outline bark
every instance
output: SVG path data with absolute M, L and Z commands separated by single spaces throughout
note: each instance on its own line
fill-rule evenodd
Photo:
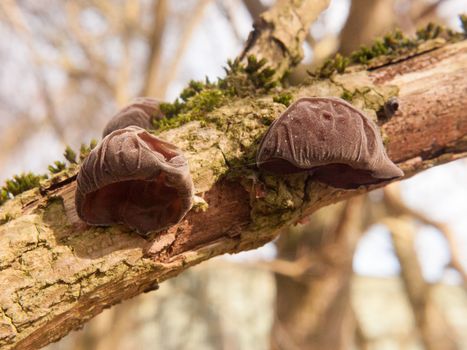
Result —
M 259 59 L 266 59 L 269 64 L 276 72 L 275 77 L 280 78 L 288 69 L 297 64 L 302 60 L 303 56 L 302 44 L 308 33 L 309 26 L 319 15 L 324 10 L 328 7 L 330 0 L 297 1 L 283 0 L 277 0 L 276 4 L 269 10 L 260 14 L 258 19 L 254 22 L 254 29 L 251 33 L 245 47 L 239 59 L 244 61 L 249 55 L 253 55 Z
M 253 155 L 259 138 L 267 130 L 267 125 L 285 109 L 284 105 L 272 101 L 272 96 L 265 95 L 257 98 L 236 99 L 206 115 L 203 122 L 193 121 L 175 129 L 160 132 L 159 136 L 179 146 L 185 153 L 189 161 L 197 193 L 202 194 L 210 207 L 205 211 L 191 211 L 182 222 L 156 237 L 146 239 L 118 225 L 108 228 L 86 226 L 77 222 L 72 213 L 75 181 L 72 173 L 63 174 L 36 189 L 26 192 L 7 202 L 0 209 L 0 242 L 0 347 L 7 349 L 37 348 L 56 340 L 111 305 L 146 291 L 155 289 L 160 282 L 176 275 L 191 266 L 214 256 L 256 248 L 275 238 L 281 228 L 325 206 L 370 190 L 340 191 L 309 180 L 305 174 L 282 177 L 267 176 L 256 172 L 254 166 L 238 166 Z M 295 98 L 302 96 L 340 96 L 346 90 L 355 93 L 353 103 L 363 106 L 370 115 L 381 107 L 386 96 L 398 91 L 401 109 L 392 119 L 381 125 L 382 131 L 387 135 L 389 156 L 410 176 L 427 168 L 467 155 L 467 126 L 465 93 L 467 89 L 467 41 L 444 46 L 382 67 L 334 76 L 329 80 L 313 81 L 308 85 L 287 90 Z M 261 185 L 266 197 L 256 198 L 247 191 Z M 255 176 L 259 184 L 250 181 Z

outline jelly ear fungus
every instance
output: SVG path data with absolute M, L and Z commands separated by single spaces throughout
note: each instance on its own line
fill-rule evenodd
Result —
M 256 158 L 256 163 L 259 168 L 272 173 L 285 174 L 310 171 L 315 179 L 337 188 L 350 189 L 389 181 L 403 176 L 403 172 L 387 156 L 379 131 L 374 122 L 353 106 L 342 99 L 330 97 L 306 97 L 298 100 L 288 107 L 270 127 L 261 141 Z
M 135 126 L 130 126 L 113 132 L 106 136 L 84 161 L 77 177 L 77 188 L 75 196 L 75 204 L 78 216 L 88 224 L 95 225 L 125 224 L 141 233 L 146 233 L 151 231 L 158 232 L 178 223 L 191 208 L 194 188 L 189 169 L 187 160 L 181 151 L 175 146 L 152 135 L 142 128 Z
M 160 103 L 157 99 L 146 97 L 138 97 L 133 100 L 131 104 L 127 106 L 117 113 L 106 125 L 103 132 L 103 137 L 104 137 L 116 130 L 122 129 L 129 126 L 137 126 L 147 130 L 153 129 L 153 120 L 165 118 L 159 107 Z

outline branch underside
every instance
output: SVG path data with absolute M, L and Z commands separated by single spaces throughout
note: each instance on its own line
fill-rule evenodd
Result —
M 191 211 L 182 222 L 155 237 L 143 238 L 121 226 L 107 228 L 87 226 L 77 221 L 70 212 L 75 182 L 68 180 L 50 187 L 28 191 L 0 207 L 0 220 L 8 221 L 0 226 L 0 348 L 37 348 L 57 340 L 106 308 L 125 299 L 156 288 L 158 283 L 176 275 L 191 266 L 214 256 L 256 248 L 274 239 L 281 229 L 324 206 L 370 190 L 340 191 L 312 181 L 304 174 L 279 177 L 258 173 L 253 165 L 246 165 L 254 156 L 258 141 L 269 125 L 286 107 L 272 101 L 272 95 L 255 99 L 238 99 L 207 115 L 204 122 L 195 121 L 157 135 L 181 148 L 187 155 L 198 194 L 202 195 L 210 207 L 205 211 Z M 467 156 L 467 42 L 463 41 L 377 69 L 332 76 L 330 80 L 313 81 L 308 85 L 287 90 L 295 99 L 306 96 L 341 96 L 345 92 L 350 93 L 353 103 L 373 116 L 388 97 L 397 95 L 401 107 L 394 117 L 380 126 L 387 141 L 388 156 L 405 171 L 407 177 L 433 166 Z

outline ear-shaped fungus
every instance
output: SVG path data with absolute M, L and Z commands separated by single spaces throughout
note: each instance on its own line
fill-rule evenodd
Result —
M 103 132 L 103 137 L 118 129 L 122 129 L 129 126 L 137 126 L 148 130 L 153 128 L 152 121 L 156 119 L 162 119 L 164 116 L 160 110 L 159 106 L 160 104 L 157 99 L 146 97 L 138 97 L 132 101 L 132 103 L 121 110 L 108 122 Z
M 272 124 L 262 140 L 258 151 L 256 161 L 259 168 L 278 174 L 294 173 L 311 170 L 315 179 L 338 188 L 350 189 L 365 185 L 369 185 L 388 181 L 403 176 L 403 172 L 389 159 L 385 151 L 380 134 L 374 122 L 350 104 L 339 98 L 317 97 L 315 98 L 301 98 L 294 103 Z
M 82 165 L 77 178 L 77 187 L 75 201 L 77 212 L 80 218 L 91 225 L 107 225 L 117 223 L 124 224 L 142 233 L 153 231 L 161 231 L 179 222 L 190 209 L 192 204 L 192 197 L 194 188 L 187 161 L 180 149 L 152 135 L 142 128 L 132 126 L 113 132 L 105 137 L 97 147 L 93 149 Z

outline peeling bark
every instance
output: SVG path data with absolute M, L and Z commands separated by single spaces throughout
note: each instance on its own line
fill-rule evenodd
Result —
M 340 191 L 312 181 L 304 174 L 276 177 L 258 173 L 253 165 L 246 165 L 254 156 L 259 139 L 270 123 L 285 109 L 284 105 L 272 102 L 272 95 L 257 98 L 238 99 L 208 114 L 203 122 L 193 121 L 178 128 L 162 132 L 157 135 L 177 145 L 184 151 L 189 161 L 197 193 L 203 195 L 209 206 L 205 212 L 191 211 L 182 222 L 156 237 L 144 238 L 121 226 L 107 228 L 86 226 L 76 220 L 70 212 L 75 183 L 70 174 L 62 174 L 64 181 L 53 180 L 36 189 L 23 193 L 0 208 L 0 246 L 0 346 L 5 349 L 37 348 L 57 340 L 106 308 L 121 301 L 157 287 L 158 283 L 174 276 L 193 265 L 217 255 L 256 248 L 275 238 L 280 229 L 324 206 L 370 190 Z M 353 93 L 352 103 L 363 108 L 370 115 L 374 115 L 388 96 L 398 95 L 402 107 L 393 118 L 380 126 L 388 141 L 388 156 L 410 176 L 427 168 L 467 156 L 467 41 L 449 45 L 378 68 L 334 76 L 329 80 L 313 81 L 308 85 L 287 90 L 295 99 L 304 96 L 341 96 L 345 89 Z M 260 185 L 265 196 L 257 199 L 250 190 Z

